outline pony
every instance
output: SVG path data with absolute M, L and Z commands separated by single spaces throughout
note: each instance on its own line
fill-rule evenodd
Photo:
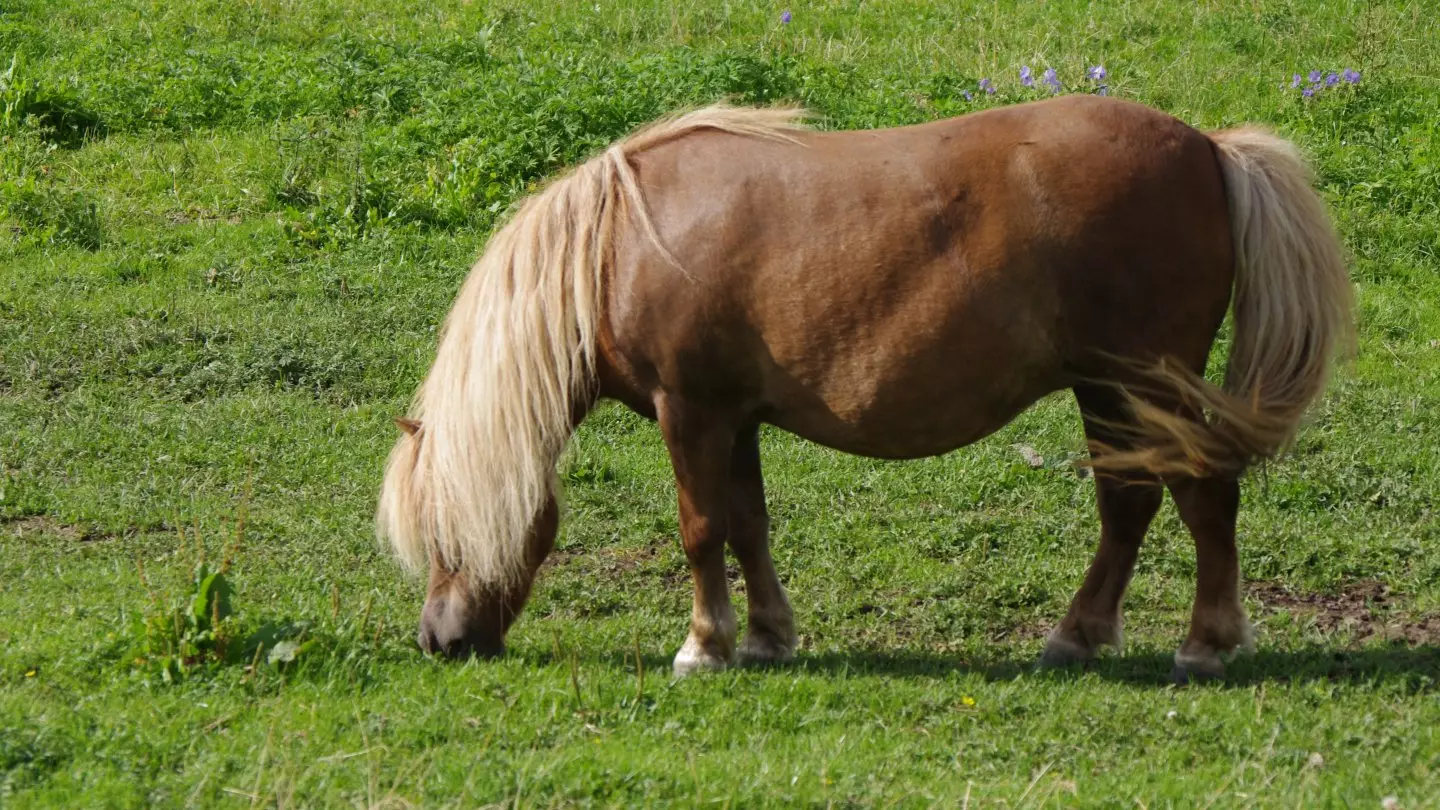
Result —
M 682 544 L 694 581 L 690 632 L 673 660 L 676 674 L 792 658 L 797 642 L 793 613 L 771 557 L 758 431 L 766 423 L 844 453 L 901 460 L 945 453 L 982 439 L 1051 391 L 1073 390 L 1091 452 L 1101 529 L 1097 552 L 1067 612 L 1049 636 L 1040 663 L 1050 667 L 1091 660 L 1102 646 L 1122 646 L 1122 601 L 1144 536 L 1167 487 L 1196 545 L 1197 583 L 1188 635 L 1174 656 L 1176 679 L 1220 677 L 1232 652 L 1254 645 L 1241 597 L 1235 538 L 1242 472 L 1284 450 L 1353 334 L 1352 293 L 1342 249 L 1298 149 L 1276 135 L 1250 126 L 1207 134 L 1137 102 L 1073 95 L 918 125 L 870 131 L 815 132 L 800 109 L 713 106 L 675 115 L 638 130 L 527 198 L 488 242 L 444 321 L 435 357 L 386 464 L 376 526 L 406 565 L 430 570 L 417 641 L 424 650 L 449 656 L 498 655 L 554 542 L 560 519 L 555 468 L 569 437 L 600 399 L 612 399 L 657 422 L 675 472 Z M 728 546 L 747 583 L 748 625 L 740 642 L 724 566 Z M 1227 369 L 1221 385 L 1202 376 L 1227 310 L 1234 317 Z

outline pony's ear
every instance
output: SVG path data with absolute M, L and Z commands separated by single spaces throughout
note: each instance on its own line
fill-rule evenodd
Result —
M 413 436 L 417 434 L 423 426 L 420 421 L 402 417 L 394 419 L 396 426 L 409 435 Z

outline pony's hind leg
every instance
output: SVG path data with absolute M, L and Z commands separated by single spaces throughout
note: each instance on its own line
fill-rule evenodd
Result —
M 1158 479 L 1136 472 L 1124 475 L 1103 474 L 1096 477 L 1097 503 L 1101 521 L 1101 536 L 1098 550 L 1064 618 L 1051 634 L 1041 660 L 1041 666 L 1059 666 L 1092 659 L 1099 647 L 1108 645 L 1120 648 L 1123 644 L 1122 602 L 1145 534 L 1162 501 L 1163 491 Z M 1123 400 L 1116 390 L 1095 386 L 1077 386 L 1074 391 L 1081 410 L 1088 440 L 1106 447 L 1124 447 L 1124 439 L 1112 428 L 1126 417 Z
M 729 421 L 705 410 L 667 397 L 660 401 L 657 414 L 676 477 L 682 543 L 691 568 L 694 590 L 691 629 L 673 664 L 677 677 L 697 671 L 725 669 L 734 657 L 737 630 L 736 617 L 729 598 L 724 556 L 729 524 L 729 483 L 732 451 L 737 433 Z
M 1221 677 L 1225 671 L 1222 657 L 1239 648 L 1252 648 L 1253 636 L 1240 596 L 1238 556 L 1235 543 L 1236 521 L 1240 498 L 1239 480 L 1226 477 L 1186 478 L 1166 480 L 1181 518 L 1191 533 L 1196 547 L 1197 586 L 1189 634 L 1175 656 L 1174 678 L 1180 682 Z
M 761 467 L 758 426 L 740 432 L 732 451 L 729 502 L 729 544 L 740 564 L 745 578 L 748 612 L 748 628 L 738 651 L 742 663 L 768 663 L 789 660 L 793 655 L 797 641 L 792 610 L 774 566 L 768 543 L 769 525 Z

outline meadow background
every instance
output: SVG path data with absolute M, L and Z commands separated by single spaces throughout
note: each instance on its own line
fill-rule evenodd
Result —
M 1440 157 L 1440 16 L 1433 2 L 970 2 L 923 0 L 813 2 L 376 0 L 2 0 L 0 29 L 0 806 L 13 807 L 589 806 L 771 806 L 1440 807 Z M 412 641 L 422 591 L 372 539 L 373 503 L 393 427 L 432 355 L 436 326 L 499 215 L 538 181 L 668 110 L 718 100 L 806 103 L 827 129 L 906 124 L 1049 95 L 1018 77 L 1054 68 L 1063 92 L 1096 92 L 1084 71 L 1103 63 L 1108 93 L 1154 105 L 1202 128 L 1264 122 L 1305 148 L 1349 250 L 1360 302 L 1360 348 L 1286 461 L 1246 481 L 1240 547 L 1260 652 L 1233 663 L 1228 683 L 1180 690 L 1166 684 L 1170 654 L 1184 634 L 1194 578 L 1191 542 L 1168 504 L 1152 529 L 1128 601 L 1128 650 L 1085 671 L 1034 674 L 1030 664 L 1078 583 L 1098 535 L 1092 484 L 1072 465 L 1084 449 L 1073 402 L 1052 396 L 993 438 L 942 458 L 901 464 L 844 457 L 772 431 L 764 436 L 775 557 L 796 607 L 802 650 L 793 666 L 671 681 L 667 666 L 686 629 L 690 584 L 676 535 L 673 485 L 655 426 L 613 407 L 586 423 L 561 469 L 569 495 L 563 535 L 503 661 L 456 664 L 427 660 Z M 194 584 L 202 551 L 207 574 L 226 556 L 229 596 Z M 1324 75 L 1349 68 L 1361 81 L 1325 87 Z

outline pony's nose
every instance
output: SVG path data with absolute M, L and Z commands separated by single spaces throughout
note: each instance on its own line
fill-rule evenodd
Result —
M 465 654 L 466 645 L 462 634 L 454 631 L 454 622 L 446 621 L 444 616 L 432 617 L 428 609 L 420 622 L 417 641 L 420 648 L 429 654 L 437 654 L 452 658 L 460 657 Z
M 417 641 L 420 648 L 428 654 L 439 655 L 454 659 L 466 657 L 477 654 L 477 650 L 474 644 L 462 637 L 444 633 L 429 623 L 422 621 L 419 631 Z
M 434 654 L 441 651 L 441 646 L 437 637 L 433 631 L 422 620 L 418 633 L 417 642 L 419 647 L 428 654 Z
M 417 639 L 418 646 L 428 654 L 439 654 L 454 659 L 475 656 L 489 658 L 501 655 L 504 651 L 503 641 L 492 642 L 471 631 L 447 607 L 446 600 L 440 598 L 429 600 L 422 612 Z

